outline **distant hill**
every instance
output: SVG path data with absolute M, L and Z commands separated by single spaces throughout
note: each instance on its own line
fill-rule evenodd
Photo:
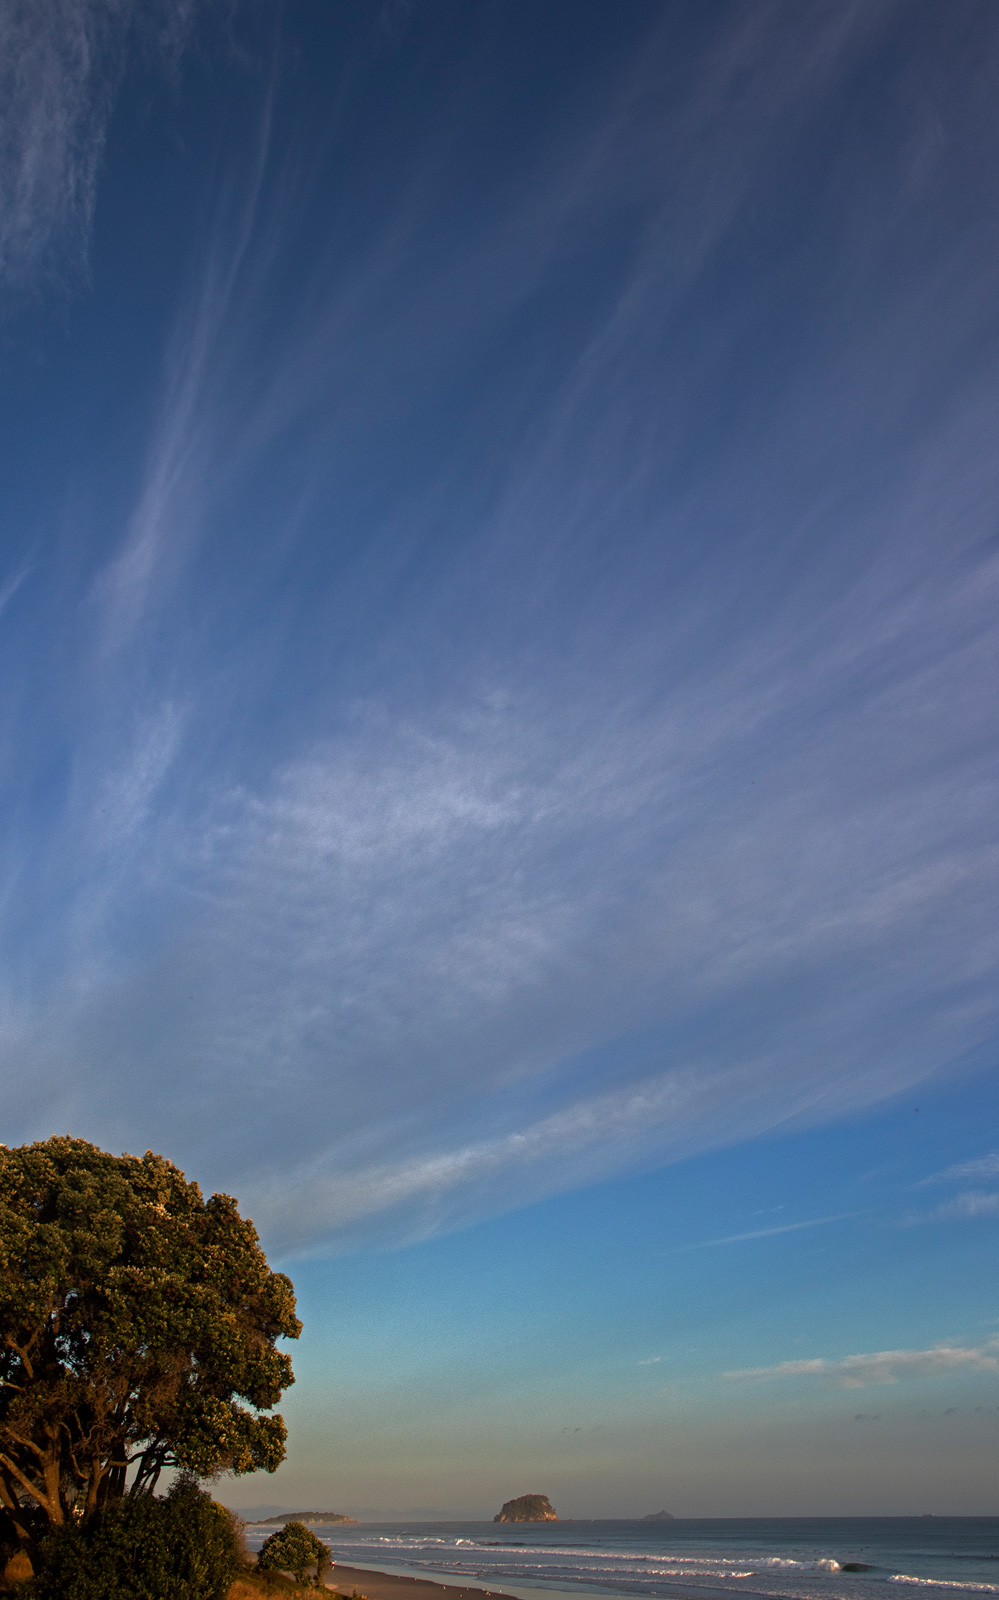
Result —
M 346 1515 L 334 1512 L 310 1511 L 297 1511 L 264 1518 L 246 1525 L 255 1526 L 278 1523 L 283 1524 L 294 1521 L 306 1524 L 356 1524 L 356 1519 Z
M 639 1519 L 643 1521 L 657 1521 L 675 1520 L 674 1515 L 665 1511 L 648 1514 Z
M 542 1494 L 526 1494 L 505 1503 L 500 1512 L 493 1518 L 494 1522 L 546 1522 L 559 1520 L 557 1515 L 547 1496 Z

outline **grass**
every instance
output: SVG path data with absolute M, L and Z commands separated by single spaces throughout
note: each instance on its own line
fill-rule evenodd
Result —
M 227 1600 L 267 1600 L 270 1596 L 275 1600 L 282 1596 L 301 1595 L 303 1586 L 275 1571 L 257 1573 L 245 1573 L 236 1578 L 229 1591 Z
M 300 1584 L 276 1571 L 269 1570 L 257 1572 L 247 1572 L 240 1575 L 231 1586 L 226 1600 L 278 1600 L 295 1594 L 301 1600 L 304 1592 L 311 1586 Z M 348 1596 L 343 1596 L 341 1600 L 368 1600 L 355 1588 Z M 328 1591 L 332 1596 L 343 1592 Z

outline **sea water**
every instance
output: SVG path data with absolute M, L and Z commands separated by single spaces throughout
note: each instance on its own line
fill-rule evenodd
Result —
M 999 1595 L 999 1517 L 933 1517 L 911 1518 L 678 1519 L 660 1523 L 623 1521 L 565 1521 L 553 1524 L 425 1523 L 316 1527 L 337 1561 L 512 1592 L 537 1590 L 665 1597 L 683 1595 L 728 1600 L 738 1594 L 802 1600 L 902 1600 L 932 1590 L 943 1600 Z

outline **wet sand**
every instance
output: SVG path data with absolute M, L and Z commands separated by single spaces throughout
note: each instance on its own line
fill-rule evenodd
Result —
M 566 1600 L 577 1600 L 574 1594 L 554 1590 L 529 1588 L 513 1585 L 507 1590 L 486 1589 L 482 1584 L 457 1585 L 428 1578 L 422 1578 L 345 1565 L 337 1561 L 326 1583 L 327 1589 L 349 1596 L 354 1589 L 368 1600 L 487 1600 Z M 737 1600 L 730 1592 L 706 1589 L 690 1592 L 678 1586 L 671 1591 L 670 1600 Z M 580 1589 L 578 1600 L 619 1600 L 615 1595 Z M 758 1595 L 752 1600 L 763 1600 Z
M 349 1566 L 336 1562 L 332 1577 L 327 1580 L 327 1586 L 347 1595 L 355 1589 L 369 1600 L 482 1600 L 485 1595 L 495 1600 L 512 1600 L 501 1591 L 489 1590 L 480 1585 L 456 1586 L 422 1578 L 394 1575 L 375 1570 Z

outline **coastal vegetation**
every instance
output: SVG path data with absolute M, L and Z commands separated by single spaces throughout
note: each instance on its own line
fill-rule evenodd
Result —
M 324 1568 L 331 1564 L 328 1549 L 302 1521 L 288 1521 L 283 1528 L 266 1538 L 258 1557 L 258 1567 L 262 1570 L 289 1571 L 301 1584 L 314 1574 L 317 1584 Z
M 273 1569 L 263 1571 L 253 1568 L 241 1572 L 234 1581 L 228 1592 L 227 1600 L 297 1600 L 302 1600 L 302 1584 L 286 1573 Z M 339 1591 L 329 1591 L 328 1584 L 323 1587 L 332 1594 L 332 1600 L 367 1600 L 355 1590 L 350 1597 L 341 1597 Z
M 193 1481 L 222 1472 L 274 1471 L 284 1457 L 286 1429 L 273 1408 L 293 1379 L 290 1357 L 276 1343 L 300 1334 L 292 1282 L 269 1268 L 253 1226 L 226 1194 L 205 1199 L 177 1167 L 157 1154 L 113 1156 L 82 1140 L 59 1137 L 0 1152 L 0 1560 L 10 1577 L 34 1574 L 37 1586 L 58 1581 L 56 1592 L 86 1600 L 90 1572 L 133 1571 L 129 1596 L 205 1600 L 225 1593 L 233 1574 L 229 1551 L 232 1520 Z M 178 1531 L 184 1517 L 200 1526 L 207 1547 L 219 1553 L 211 1578 L 198 1573 Z M 166 1564 L 153 1579 L 136 1547 L 153 1542 Z M 153 1495 L 160 1475 L 169 1468 L 187 1474 L 164 1499 Z M 118 1595 L 112 1586 L 99 1591 L 108 1600 Z
M 263 1572 L 253 1569 L 240 1573 L 229 1589 L 227 1600 L 279 1600 L 283 1597 L 301 1597 L 301 1585 L 293 1578 L 275 1569 Z
M 224 1600 L 245 1559 L 236 1523 L 231 1514 L 188 1478 L 179 1479 L 164 1498 L 148 1494 L 121 1497 L 84 1526 L 69 1524 L 50 1533 L 41 1543 L 32 1580 L 20 1588 L 25 1600 L 152 1600 Z

